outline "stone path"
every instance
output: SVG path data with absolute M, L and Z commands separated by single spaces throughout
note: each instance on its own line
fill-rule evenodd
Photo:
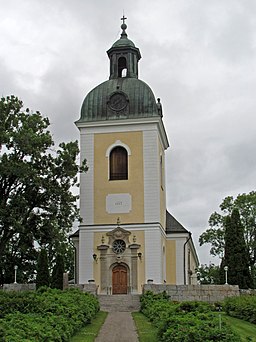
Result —
M 136 330 L 135 324 L 132 317 L 130 312 L 109 312 L 107 317 L 99 333 L 98 337 L 96 337 L 95 342 L 138 342 L 138 336 Z

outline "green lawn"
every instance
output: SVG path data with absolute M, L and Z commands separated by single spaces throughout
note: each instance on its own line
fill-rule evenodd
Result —
M 132 315 L 133 318 L 136 326 L 139 339 L 140 342 L 158 342 L 157 335 L 157 328 L 152 325 L 149 321 L 146 316 L 139 312 L 133 312 Z
M 242 339 L 242 341 L 246 341 L 246 342 L 250 341 L 252 342 L 256 342 L 256 325 L 243 320 L 242 320 L 225 315 L 223 315 L 229 324 L 231 325 L 233 330 L 238 334 L 239 334 Z
M 98 334 L 100 329 L 104 322 L 106 318 L 108 313 L 100 311 L 92 321 L 92 323 L 87 325 L 78 332 L 71 340 L 71 342 L 93 342 Z

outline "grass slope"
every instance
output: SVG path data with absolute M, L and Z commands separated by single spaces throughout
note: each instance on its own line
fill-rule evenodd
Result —
M 157 328 L 150 322 L 149 321 L 146 316 L 139 312 L 133 312 L 132 315 L 133 318 L 136 326 L 139 339 L 140 342 L 158 342 L 157 335 Z
M 100 330 L 100 329 L 104 322 L 106 318 L 108 313 L 100 311 L 100 312 L 97 313 L 96 317 L 92 320 L 91 324 L 86 325 L 86 326 L 79 331 L 71 340 L 71 342 L 93 342 L 98 334 Z
M 225 315 L 224 316 L 228 323 L 232 326 L 232 330 L 233 330 L 238 334 L 239 334 L 242 339 L 242 341 L 246 341 L 246 342 L 250 341 L 252 342 L 256 342 L 256 325 L 243 320 L 232 317 Z

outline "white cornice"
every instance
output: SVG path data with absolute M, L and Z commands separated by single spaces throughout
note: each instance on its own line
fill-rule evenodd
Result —
M 157 125 L 158 131 L 164 147 L 166 150 L 169 146 L 168 138 L 167 136 L 163 122 L 161 117 L 149 117 L 147 118 L 128 119 L 112 120 L 106 120 L 90 122 L 85 122 L 79 121 L 75 122 L 76 125 L 81 132 L 82 135 L 84 131 L 88 133 L 99 133 L 103 131 L 111 131 L 111 127 L 116 129 L 121 127 L 127 129 L 130 127 L 137 127 L 142 130 L 147 129 L 147 126 L 154 124 Z M 143 128 L 140 126 L 144 126 Z
M 168 233 L 167 235 L 167 239 L 170 240 L 179 239 L 177 238 L 181 239 L 185 239 L 189 236 L 189 232 L 185 233 L 187 232 L 182 232 L 180 233 Z
M 157 223 L 152 222 L 154 223 L 150 223 L 126 224 L 121 224 L 120 226 L 125 229 L 128 230 L 138 230 L 145 229 L 145 227 L 148 229 L 159 229 L 157 228 L 163 229 L 160 223 L 156 222 Z M 80 225 L 79 226 L 79 230 L 94 231 L 101 231 L 112 230 L 116 228 L 117 228 L 117 224 L 97 225 L 86 225 L 82 224 Z
M 166 233 L 164 229 L 161 224 L 157 222 L 156 223 L 152 222 L 154 223 L 131 224 L 122 224 L 121 227 L 129 231 L 135 231 L 133 232 L 140 230 L 148 231 L 155 230 L 160 230 L 163 237 L 166 238 Z M 79 227 L 79 231 L 82 232 L 103 232 L 110 231 L 118 227 L 116 224 L 110 225 L 89 225 L 91 226 L 81 224 Z

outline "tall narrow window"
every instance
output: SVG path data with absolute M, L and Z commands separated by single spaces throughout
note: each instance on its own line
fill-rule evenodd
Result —
M 118 77 L 126 77 L 127 73 L 127 65 L 126 58 L 124 57 L 120 57 L 118 60 Z M 124 68 L 125 70 L 123 73 Z
M 160 155 L 160 180 L 162 191 L 164 188 L 164 170 L 163 161 L 163 157 L 164 156 Z
M 120 146 L 117 146 L 111 151 L 110 156 L 110 180 L 127 180 L 128 178 L 128 155 L 126 149 Z

